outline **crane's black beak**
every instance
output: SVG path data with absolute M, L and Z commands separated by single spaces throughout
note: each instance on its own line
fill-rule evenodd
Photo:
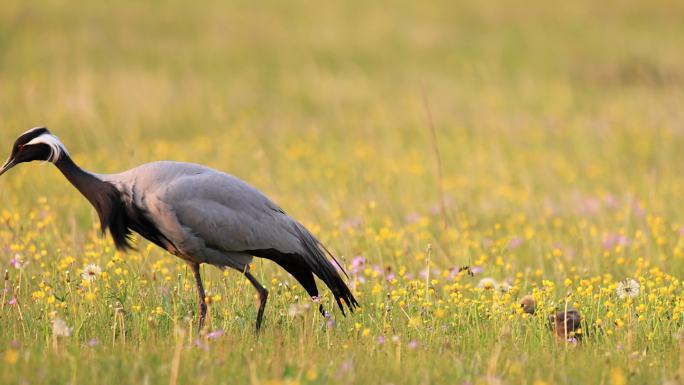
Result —
M 7 171 L 16 165 L 16 161 L 13 159 L 8 159 L 4 165 L 0 168 L 0 176 L 4 174 Z

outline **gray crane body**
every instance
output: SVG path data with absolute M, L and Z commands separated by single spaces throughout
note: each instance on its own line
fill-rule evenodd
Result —
M 343 302 L 351 311 L 359 305 L 336 268 L 326 256 L 327 250 L 304 226 L 289 216 L 261 192 L 247 183 L 231 175 L 197 164 L 168 161 L 148 163 L 118 174 L 92 174 L 75 165 L 61 142 L 44 127 L 37 127 L 22 134 L 15 142 L 10 157 L 0 171 L 1 175 L 17 164 L 36 160 L 51 161 L 64 175 L 92 204 L 100 217 L 103 232 L 108 230 L 118 248 L 124 250 L 130 248 L 130 237 L 133 231 L 186 261 L 191 267 L 195 276 L 200 300 L 200 329 L 206 314 L 205 296 L 199 269 L 200 264 L 205 263 L 222 268 L 230 267 L 243 273 L 257 289 L 261 300 L 257 320 L 257 331 L 260 326 L 268 293 L 249 272 L 249 265 L 254 256 L 272 260 L 282 267 L 296 279 L 313 298 L 318 296 L 314 275 L 321 279 L 332 292 L 339 308 L 344 313 Z M 344 271 L 333 257 L 340 271 Z
M 125 203 L 148 213 L 155 226 L 166 236 L 172 245 L 165 245 L 169 251 L 191 262 L 212 264 L 218 267 L 230 267 L 240 271 L 246 271 L 253 257 L 244 251 L 274 248 L 288 254 L 300 254 L 305 252 L 295 230 L 301 225 L 288 216 L 277 206 L 258 190 L 234 176 L 195 164 L 166 161 L 145 164 L 119 174 L 97 175 L 101 180 L 113 184 L 121 193 Z

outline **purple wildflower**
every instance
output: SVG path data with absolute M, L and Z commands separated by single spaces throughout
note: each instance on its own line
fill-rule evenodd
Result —
M 331 313 L 326 311 L 324 315 L 324 317 L 326 321 L 326 326 L 328 329 L 332 329 L 335 328 L 335 321 L 331 315 Z
M 630 240 L 625 236 L 621 234 L 611 234 L 603 238 L 603 248 L 607 250 L 612 249 L 618 246 L 622 247 L 630 245 Z
M 225 333 L 223 329 L 217 329 L 207 334 L 207 339 L 211 340 L 221 338 Z
M 408 344 L 408 348 L 411 349 L 416 349 L 418 346 L 418 341 L 414 340 L 411 340 Z
M 362 269 L 365 264 L 366 260 L 365 258 L 361 256 L 356 256 L 358 257 L 353 258 L 351 262 L 350 271 L 352 274 L 356 274 Z
M 344 230 L 352 228 L 354 229 L 358 229 L 363 223 L 363 222 L 362 218 L 358 217 L 352 217 L 344 220 L 340 223 L 340 228 Z
M 604 202 L 607 207 L 613 209 L 617 208 L 619 203 L 617 198 L 613 195 L 611 194 L 607 194 L 604 198 Z
M 200 338 L 196 338 L 193 342 L 193 345 L 199 349 L 204 351 L 208 351 L 209 349 L 208 345 L 201 340 Z
M 421 215 L 415 212 L 410 214 L 405 217 L 405 222 L 408 224 L 416 223 L 417 222 L 421 219 Z
M 448 278 L 449 280 L 453 280 L 458 274 L 460 271 L 460 269 L 455 267 L 451 267 L 450 269 L 449 267 L 449 273 Z
M 353 360 L 349 359 L 342 362 L 340 370 L 343 372 L 353 372 L 354 368 Z
M 578 213 L 582 215 L 594 215 L 600 210 L 601 206 L 601 202 L 595 198 L 589 197 L 580 197 L 576 208 Z
M 9 261 L 10 265 L 17 269 L 21 269 L 24 265 L 24 264 L 19 257 L 19 255 L 14 255 L 16 256 Z
M 523 242 L 523 240 L 522 239 L 518 237 L 515 237 L 511 239 L 508 244 L 508 249 L 510 250 L 514 250 L 521 246 Z

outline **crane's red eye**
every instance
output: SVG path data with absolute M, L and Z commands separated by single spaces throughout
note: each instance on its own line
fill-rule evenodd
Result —
M 18 144 L 18 149 L 20 150 L 24 150 L 22 149 L 26 146 L 24 144 L 20 144 L 19 146 Z

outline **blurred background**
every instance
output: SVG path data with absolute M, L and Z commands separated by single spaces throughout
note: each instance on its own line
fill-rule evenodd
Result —
M 152 160 L 171 159 L 203 163 L 239 176 L 263 190 L 290 213 L 308 223 L 346 257 L 363 252 L 378 260 L 422 252 L 427 242 L 440 244 L 438 259 L 442 265 L 462 264 L 478 255 L 499 226 L 506 228 L 506 237 L 540 235 L 519 260 L 547 267 L 573 262 L 575 253 L 592 254 L 606 236 L 646 226 L 646 212 L 666 217 L 668 230 L 676 233 L 684 210 L 683 135 L 684 2 L 678 1 L 476 1 L 392 2 L 224 1 L 188 2 L 171 0 L 99 2 L 3 0 L 0 10 L 0 149 L 7 154 L 16 135 L 33 126 L 46 125 L 61 138 L 80 165 L 95 172 L 117 172 Z M 0 200 L 10 209 L 25 213 L 41 195 L 51 198 L 62 218 L 73 218 L 82 229 L 96 220 L 93 212 L 53 167 L 33 165 L 16 168 L 0 180 Z M 429 114 L 433 120 L 442 161 L 444 193 L 450 230 L 444 231 L 439 211 L 440 196 Z M 389 248 L 365 249 L 386 227 L 397 237 Z M 417 218 L 428 218 L 427 231 L 401 232 Z M 550 255 L 553 247 L 573 250 L 562 257 Z M 362 236 L 343 236 L 348 227 L 357 228 Z M 592 247 L 581 239 L 586 232 L 597 241 Z M 591 270 L 601 270 L 602 261 L 590 263 Z
M 0 267 L 8 269 L 1 296 L 0 383 L 245 383 L 256 384 L 449 383 L 500 384 L 673 383 L 681 382 L 684 308 L 681 279 L 684 271 L 684 1 L 654 0 L 325 1 L 1 0 L 0 5 L 0 161 L 21 132 L 43 124 L 60 137 L 79 165 L 96 173 L 119 172 L 149 161 L 169 159 L 201 163 L 233 174 L 255 185 L 316 234 L 348 267 L 350 285 L 363 307 L 351 317 L 321 318 L 305 294 L 284 271 L 267 262 L 256 262 L 253 271 L 271 292 L 262 339 L 254 339 L 255 291 L 239 274 L 208 267 L 203 272 L 211 306 L 206 337 L 195 338 L 196 291 L 187 265 L 144 242 L 125 256 L 113 250 L 110 238 L 100 238 L 95 211 L 51 164 L 20 165 L 0 178 Z M 574 306 L 584 321 L 576 336 L 550 332 L 548 315 Z M 524 314 L 519 302 L 525 294 L 536 307 L 536 315 Z M 95 276 L 80 277 L 90 264 L 103 271 Z M 479 274 L 456 273 L 466 264 Z

